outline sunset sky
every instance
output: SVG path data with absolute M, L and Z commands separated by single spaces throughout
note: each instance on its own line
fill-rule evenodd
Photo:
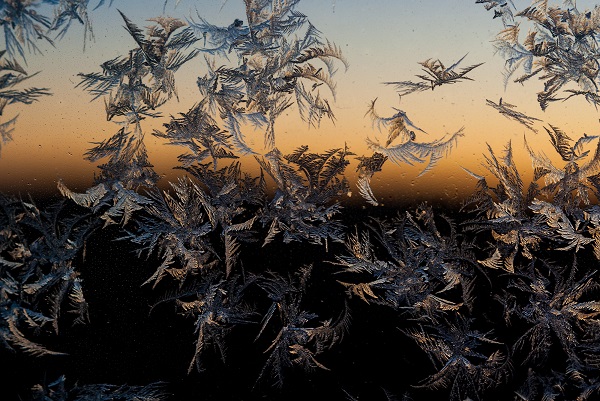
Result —
M 339 46 L 351 66 L 347 71 L 339 64 L 336 101 L 332 104 L 336 119 L 335 124 L 325 119 L 317 130 L 301 121 L 296 108 L 290 109 L 289 115 L 276 123 L 277 146 L 285 153 L 307 143 L 315 153 L 347 144 L 356 155 L 371 155 L 364 139 L 385 139 L 386 133 L 377 131 L 365 114 L 371 101 L 377 97 L 377 111 L 384 116 L 391 116 L 396 108 L 404 110 L 414 123 L 430 134 L 417 137 L 419 141 L 433 141 L 464 126 L 465 135 L 451 154 L 426 175 L 416 178 L 423 166 L 399 166 L 388 162 L 372 184 L 374 192 L 384 203 L 399 199 L 449 201 L 469 195 L 476 183 L 462 168 L 484 175 L 488 174 L 481 164 L 488 144 L 500 155 L 508 140 L 512 142 L 516 160 L 524 177 L 529 181 L 532 167 L 523 147 L 524 134 L 531 145 L 549 155 L 554 152 L 540 123 L 536 127 L 542 131 L 535 134 L 516 122 L 505 118 L 486 104 L 486 98 L 498 102 L 499 98 L 518 106 L 518 110 L 562 129 L 573 138 L 600 133 L 599 115 L 596 109 L 582 98 L 553 103 L 544 113 L 538 106 L 536 94 L 544 88 L 541 81 L 533 79 L 523 85 L 510 83 L 505 90 L 502 75 L 504 60 L 495 53 L 491 42 L 503 24 L 474 0 L 377 0 L 302 0 L 296 10 L 307 15 L 323 36 Z M 92 97 L 81 88 L 76 88 L 78 73 L 100 71 L 100 63 L 128 53 L 136 45 L 124 28 L 118 9 L 139 26 L 148 25 L 145 20 L 163 14 L 163 0 L 114 0 L 113 4 L 90 12 L 96 41 L 83 43 L 83 28 L 75 24 L 56 47 L 41 43 L 44 55 L 27 55 L 27 72 L 41 72 L 28 81 L 28 86 L 48 87 L 54 95 L 29 106 L 12 105 L 7 107 L 1 121 L 19 115 L 12 142 L 3 144 L 0 156 L 0 191 L 14 194 L 41 191 L 55 191 L 57 180 L 62 179 L 71 188 L 82 191 L 92 183 L 96 165 L 83 160 L 83 154 L 96 142 L 107 139 L 119 129 L 118 125 L 106 121 L 102 99 L 91 102 Z M 204 57 L 196 57 L 176 74 L 180 102 L 174 99 L 161 109 L 165 117 L 143 123 L 151 163 L 167 180 L 175 177 L 176 156 L 183 152 L 150 135 L 153 129 L 160 129 L 170 114 L 186 111 L 200 99 L 195 80 L 206 73 Z M 474 81 L 466 81 L 399 98 L 393 88 L 382 84 L 387 81 L 411 80 L 422 71 L 418 63 L 432 57 L 450 65 L 467 54 L 461 66 L 485 62 L 468 74 Z M 193 19 L 197 13 L 215 25 L 228 26 L 236 17 L 245 21 L 243 2 L 238 0 L 180 0 L 171 0 L 165 9 L 168 16 Z M 594 7 L 594 1 L 577 1 L 579 10 Z M 348 168 L 348 178 L 354 183 L 355 162 Z M 530 2 L 513 0 L 519 10 Z M 262 144 L 262 137 L 250 137 L 248 142 Z M 248 169 L 256 168 L 254 160 L 246 160 Z

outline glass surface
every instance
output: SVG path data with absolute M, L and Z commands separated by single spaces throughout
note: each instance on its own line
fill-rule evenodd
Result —
M 536 399 L 551 392 L 558 399 L 586 399 L 596 395 L 600 346 L 596 265 L 600 256 L 600 148 L 598 135 L 600 8 L 592 1 L 505 1 L 203 0 L 0 0 L 0 219 L 0 355 L 12 369 L 5 391 L 16 399 L 86 399 L 87 395 L 147 399 L 289 399 L 307 397 L 334 399 Z

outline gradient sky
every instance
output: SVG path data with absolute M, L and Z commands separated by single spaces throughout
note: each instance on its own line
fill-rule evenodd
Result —
M 599 134 L 598 111 L 582 98 L 553 103 L 544 113 L 538 106 L 535 94 L 543 89 L 542 82 L 534 79 L 524 85 L 511 84 L 505 89 L 502 81 L 503 59 L 495 53 L 491 42 L 503 24 L 473 0 L 334 0 L 302 0 L 298 7 L 327 38 L 340 46 L 351 67 L 345 72 L 341 64 L 335 79 L 338 85 L 336 101 L 333 106 L 336 123 L 324 119 L 319 129 L 309 128 L 301 120 L 295 108 L 276 124 L 277 146 L 285 153 L 307 143 L 314 152 L 347 145 L 358 155 L 371 155 L 364 138 L 386 138 L 386 132 L 378 132 L 364 115 L 370 102 L 377 97 L 377 111 L 386 117 L 394 113 L 392 107 L 403 109 L 414 122 L 430 134 L 418 136 L 420 141 L 431 141 L 465 126 L 465 135 L 451 155 L 425 176 L 416 178 L 422 166 L 399 166 L 388 162 L 372 184 L 374 192 L 384 203 L 397 199 L 415 199 L 447 202 L 469 195 L 475 184 L 462 167 L 483 175 L 488 174 L 481 164 L 488 143 L 499 155 L 508 141 L 512 142 L 517 163 L 526 179 L 531 179 L 531 164 L 523 148 L 524 134 L 531 145 L 549 155 L 553 153 L 546 133 L 535 134 L 516 122 L 506 119 L 484 103 L 487 98 L 496 102 L 501 98 L 518 106 L 518 110 L 561 128 L 575 140 L 584 134 Z M 124 28 L 117 8 L 137 25 L 146 26 L 146 19 L 163 14 L 163 0 L 114 0 L 112 7 L 105 6 L 90 13 L 96 40 L 87 44 L 83 52 L 83 29 L 75 24 L 55 48 L 42 44 L 43 55 L 28 55 L 26 70 L 40 73 L 28 82 L 30 86 L 49 87 L 54 95 L 29 106 L 8 106 L 3 119 L 19 114 L 13 141 L 3 145 L 0 157 L 0 192 L 17 193 L 54 190 L 57 179 L 63 179 L 69 187 L 82 191 L 92 183 L 95 165 L 82 159 L 91 142 L 106 140 L 119 129 L 118 125 L 106 121 L 103 100 L 91 101 L 91 96 L 76 85 L 79 81 L 76 73 L 99 71 L 102 62 L 127 53 L 135 44 Z M 151 160 L 158 172 L 170 179 L 175 178 L 176 155 L 183 152 L 148 134 L 168 120 L 168 115 L 187 110 L 200 99 L 195 82 L 206 70 L 203 57 L 196 57 L 176 74 L 179 98 L 161 108 L 165 117 L 143 124 Z M 410 80 L 421 71 L 418 62 L 431 58 L 451 64 L 467 53 L 463 66 L 486 62 L 468 75 L 474 79 L 399 98 L 393 88 L 381 84 L 386 81 Z M 166 15 L 183 18 L 198 13 L 215 25 L 227 26 L 236 18 L 245 19 L 243 2 L 238 0 L 181 0 L 176 8 L 174 0 L 166 8 Z M 594 7 L 594 1 L 578 1 L 579 10 Z M 530 2 L 513 0 L 520 10 Z M 262 143 L 262 136 L 249 137 L 249 142 Z M 347 171 L 353 183 L 355 163 Z

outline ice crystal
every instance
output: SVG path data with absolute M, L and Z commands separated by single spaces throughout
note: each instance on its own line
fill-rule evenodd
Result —
M 55 401 L 65 401 L 69 400 L 84 401 L 106 401 L 121 400 L 152 401 L 161 401 L 167 399 L 167 395 L 165 392 L 161 383 L 155 383 L 145 386 L 135 386 L 103 384 L 97 384 L 75 385 L 69 389 L 65 382 L 66 380 L 64 374 L 54 381 L 49 383 L 43 383 L 34 385 L 31 389 L 31 399 L 34 401 L 42 400 Z
M 497 386 L 499 381 L 501 382 L 508 369 L 506 356 L 501 350 L 501 344 L 489 337 L 490 333 L 482 333 L 470 328 L 471 322 L 463 317 L 458 316 L 455 322 L 448 322 L 444 324 L 423 326 L 419 329 L 406 332 L 427 354 L 431 361 L 439 370 L 421 382 L 419 386 L 436 389 L 450 387 L 450 393 L 449 400 L 454 401 L 479 398 L 479 392 L 487 388 Z M 495 345 L 496 350 L 488 353 L 484 353 L 478 349 L 487 344 Z
M 350 317 L 349 312 L 346 308 L 336 321 L 330 320 L 318 322 L 318 315 L 307 311 L 302 306 L 303 297 L 306 292 L 306 287 L 312 271 L 312 266 L 305 266 L 299 270 L 294 278 L 287 279 L 274 274 L 259 281 L 258 285 L 267 292 L 269 298 L 273 301 L 262 321 L 262 326 L 258 336 L 260 336 L 277 311 L 280 322 L 281 328 L 269 347 L 266 351 L 269 355 L 258 379 L 262 380 L 268 372 L 275 378 L 277 385 L 283 385 L 285 370 L 297 365 L 305 370 L 312 370 L 316 368 L 328 369 L 316 359 L 316 355 L 331 347 L 341 340 L 348 328 Z
M 306 144 L 285 155 L 276 144 L 276 121 L 294 104 L 308 126 L 318 126 L 323 116 L 333 120 L 333 109 L 321 90 L 335 97 L 333 75 L 337 61 L 347 65 L 338 47 L 326 39 L 296 8 L 298 0 L 245 0 L 246 20 L 236 19 L 226 27 L 215 26 L 198 15 L 187 20 L 158 16 L 145 31 L 121 14 L 135 46 L 127 55 L 102 63 L 102 72 L 80 74 L 80 86 L 104 101 L 107 118 L 122 125 L 115 135 L 94 145 L 85 156 L 92 162 L 104 160 L 93 186 L 78 194 L 59 181 L 58 189 L 67 200 L 41 208 L 32 201 L 0 196 L 0 346 L 28 363 L 69 352 L 69 344 L 49 345 L 46 340 L 64 334 L 64 323 L 94 324 L 96 304 L 87 302 L 86 241 L 104 223 L 137 250 L 152 269 L 135 284 L 151 286 L 156 297 L 149 311 L 157 314 L 168 305 L 191 322 L 188 372 L 210 370 L 209 348 L 225 361 L 229 332 L 248 340 L 244 347 L 231 347 L 242 358 L 256 350 L 265 354 L 254 375 L 258 384 L 271 381 L 283 388 L 295 367 L 307 371 L 341 367 L 327 361 L 324 353 L 350 335 L 350 309 L 370 335 L 389 324 L 400 330 L 384 330 L 387 342 L 373 367 L 375 381 L 408 377 L 397 366 L 378 362 L 396 350 L 411 364 L 410 344 L 433 365 L 416 373 L 414 381 L 398 385 L 399 395 L 457 400 L 496 399 L 592 399 L 600 391 L 600 304 L 595 263 L 600 257 L 600 207 L 594 204 L 600 193 L 600 147 L 597 136 L 585 135 L 574 141 L 564 130 L 517 111 L 515 104 L 486 100 L 489 106 L 532 131 L 545 132 L 562 163 L 555 162 L 525 141 L 533 166 L 533 182 L 525 184 L 510 142 L 498 157 L 490 146 L 483 162 L 492 180 L 467 170 L 476 180 L 476 190 L 462 208 L 459 223 L 425 204 L 392 217 L 370 217 L 350 230 L 347 223 L 362 218 L 357 209 L 341 214 L 352 185 L 344 175 L 353 155 L 348 146 L 313 153 Z M 580 13 L 572 0 L 563 2 L 563 9 L 538 0 L 519 13 L 510 1 L 477 0 L 505 25 L 493 44 L 507 59 L 507 79 L 521 69 L 520 83 L 537 76 L 545 83 L 538 99 L 543 109 L 556 100 L 580 96 L 597 105 L 597 10 Z M 84 35 L 92 35 L 86 0 L 37 1 L 0 3 L 0 19 L 7 45 L 0 80 L 0 115 L 9 104 L 30 104 L 49 90 L 13 88 L 29 77 L 15 58 L 55 31 L 60 38 L 74 20 L 83 24 Z M 373 155 L 357 157 L 357 192 L 373 207 L 380 204 L 369 185 L 388 159 L 398 164 L 426 163 L 424 174 L 452 149 L 464 132 L 462 128 L 446 138 L 420 143 L 425 131 L 398 108 L 387 118 L 378 114 L 373 100 L 366 111 L 383 138 L 367 140 Z M 144 120 L 158 118 L 162 104 L 176 97 L 175 71 L 202 52 L 207 68 L 197 80 L 201 98 L 189 110 L 170 117 L 154 135 L 185 149 L 178 167 L 185 175 L 165 190 L 159 187 L 144 142 Z M 31 399 L 126 399 L 157 400 L 166 397 L 156 383 L 145 387 L 102 384 L 68 385 L 61 371 L 48 380 L 31 381 Z M 391 82 L 402 96 L 471 79 L 468 75 L 481 64 L 460 68 L 465 56 L 447 68 L 440 60 L 425 60 L 420 81 Z M 250 126 L 265 136 L 264 154 L 247 139 Z M 243 154 L 253 154 L 261 173 L 245 173 Z M 55 6 L 55 20 L 31 12 L 43 3 Z M 111 286 L 122 283 L 107 270 L 94 272 Z M 0 124 L 1 138 L 8 139 L 15 118 Z M 518 19 L 534 26 L 522 43 Z M 321 270 L 324 261 L 336 272 Z
M 549 357 L 550 347 L 554 341 L 558 341 L 562 350 L 568 357 L 570 363 L 574 369 L 581 369 L 585 363 L 581 345 L 583 337 L 580 333 L 585 333 L 585 342 L 597 342 L 599 333 L 597 316 L 600 312 L 600 304 L 597 300 L 584 301 L 580 298 L 598 286 L 593 277 L 596 272 L 592 271 L 576 281 L 571 277 L 563 278 L 559 276 L 557 280 L 552 281 L 537 273 L 532 277 L 514 278 L 511 285 L 517 290 L 529 295 L 524 304 L 515 299 L 509 303 L 505 303 L 509 319 L 517 318 L 526 320 L 532 326 L 515 342 L 515 348 L 520 349 L 527 347 L 526 358 L 536 364 L 543 364 Z
M 125 126 L 109 139 L 99 143 L 86 153 L 86 158 L 92 162 L 102 159 L 108 159 L 106 163 L 99 166 L 101 173 L 96 179 L 98 184 L 87 195 L 75 194 L 63 185 L 59 186 L 62 194 L 90 207 L 90 196 L 95 193 L 96 197 L 91 203 L 92 207 L 110 206 L 102 217 L 108 224 L 116 223 L 118 218 L 122 224 L 126 224 L 133 212 L 142 208 L 149 200 L 137 192 L 141 187 L 151 188 L 159 179 L 148 159 L 141 122 L 146 117 L 156 117 L 161 115 L 154 110 L 176 95 L 174 72 L 195 56 L 195 52 L 184 53 L 196 40 L 188 29 L 183 21 L 174 18 L 160 17 L 151 20 L 157 24 L 148 26 L 146 36 L 141 29 L 121 13 L 127 31 L 138 46 L 125 57 L 118 57 L 102 64 L 103 73 L 79 74 L 82 79 L 80 84 L 97 98 L 101 96 L 109 96 L 105 101 L 107 119 L 111 120 L 115 117 L 121 117 Z M 102 193 L 101 198 L 96 195 Z
M 468 296 L 457 300 L 447 299 L 444 294 L 460 286 L 466 291 L 473 261 L 467 247 L 461 250 L 454 229 L 448 239 L 439 232 L 430 209 L 421 209 L 415 217 L 408 213 L 389 222 L 376 221 L 372 228 L 385 253 L 378 256 L 370 239 L 370 235 L 366 233 L 351 235 L 345 243 L 348 254 L 336 256 L 337 262 L 347 273 L 368 273 L 372 280 L 355 283 L 339 281 L 347 288 L 349 293 L 357 296 L 365 301 L 383 304 L 398 310 L 404 310 L 416 315 L 435 317 L 439 312 L 459 309 L 464 302 L 472 302 Z M 452 228 L 453 224 L 448 222 Z
M 12 58 L 17 55 L 26 60 L 26 50 L 41 54 L 41 50 L 36 43 L 42 39 L 53 46 L 54 42 L 50 35 L 53 31 L 57 31 L 57 39 L 62 38 L 70 27 L 72 22 L 76 21 L 84 26 L 84 44 L 89 39 L 93 39 L 93 33 L 91 21 L 88 12 L 89 0 L 8 0 L 0 3 L 0 25 L 3 29 L 5 45 L 5 49 Z M 53 16 L 45 15 L 37 10 L 49 5 L 54 5 Z M 100 7 L 106 0 L 100 0 L 95 8 Z
M 118 57 L 102 64 L 102 73 L 80 73 L 81 80 L 79 84 L 96 98 L 108 95 L 106 102 L 106 111 L 108 120 L 121 116 L 127 124 L 137 123 L 144 118 L 157 116 L 155 109 L 177 94 L 175 86 L 174 73 L 184 64 L 193 58 L 197 52 L 184 53 L 184 50 L 196 42 L 189 28 L 179 29 L 185 26 L 184 22 L 175 18 L 161 17 L 152 19 L 156 24 L 148 26 L 146 36 L 140 28 L 121 13 L 127 31 L 138 46 L 125 57 Z
M 164 124 L 166 132 L 157 131 L 153 132 L 155 136 L 168 139 L 170 144 L 187 147 L 192 153 L 180 155 L 179 160 L 184 168 L 189 167 L 195 163 L 203 163 L 207 159 L 211 159 L 214 168 L 217 169 L 219 159 L 235 159 L 239 157 L 235 155 L 233 144 L 231 143 L 232 135 L 227 131 L 220 128 L 215 120 L 210 114 L 207 109 L 205 101 L 201 101 L 186 113 L 181 113 L 179 118 L 174 118 L 168 123 Z
M 597 136 L 584 135 L 573 144 L 571 139 L 563 131 L 556 127 L 550 125 L 550 129 L 544 128 L 550 137 L 551 143 L 556 151 L 566 163 L 562 168 L 556 167 L 548 157 L 540 152 L 536 152 L 525 142 L 526 147 L 532 160 L 536 179 L 544 178 L 546 186 L 542 188 L 543 192 L 553 197 L 557 203 L 564 207 L 569 211 L 579 208 L 581 202 L 586 205 L 590 204 L 590 195 L 599 193 L 598 175 L 600 171 L 600 143 Z M 594 149 L 594 142 L 597 142 Z M 593 154 L 590 153 L 593 148 Z
M 35 101 L 41 96 L 51 95 L 47 88 L 37 88 L 15 89 L 14 87 L 37 74 L 28 75 L 27 73 L 19 63 L 6 57 L 6 51 L 0 51 L 0 71 L 3 75 L 0 75 L 0 116 L 4 115 L 4 109 L 9 105 L 17 103 L 26 104 L 30 104 Z M 0 122 L 0 151 L 2 143 L 6 143 L 12 139 L 11 132 L 12 134 L 17 117 L 14 117 L 8 120 Z
M 279 232 L 283 233 L 283 243 L 306 240 L 312 243 L 319 244 L 329 239 L 339 242 L 343 242 L 343 225 L 333 217 L 339 213 L 341 206 L 338 200 L 349 193 L 349 184 L 343 173 L 349 162 L 346 157 L 353 154 L 346 148 L 332 149 L 322 154 L 308 153 L 308 146 L 302 146 L 291 154 L 283 156 L 278 149 L 274 149 L 261 159 L 257 159 L 263 169 L 276 183 L 277 189 L 273 199 L 269 203 L 260 218 L 263 225 L 269 225 L 269 231 L 263 245 L 270 243 Z
M 534 117 L 529 116 L 515 110 L 516 106 L 506 102 L 501 98 L 498 103 L 496 103 L 490 100 L 486 99 L 486 104 L 492 107 L 507 118 L 512 119 L 518 122 L 523 125 L 528 129 L 536 133 L 539 131 L 532 127 L 535 122 L 541 120 Z
M 0 232 L 0 343 L 4 348 L 21 351 L 31 356 L 57 355 L 62 353 L 48 349 L 35 341 L 35 336 L 50 329 L 57 335 L 59 330 L 59 315 L 68 303 L 76 315 L 73 323 L 83 323 L 88 319 L 87 306 L 81 287 L 81 280 L 77 271 L 74 260 L 81 252 L 86 239 L 95 226 L 95 222 L 86 215 L 70 215 L 63 210 L 63 204 L 58 204 L 47 209 L 40 211 L 34 204 L 2 196 L 0 200 L 0 227 L 4 227 Z
M 357 168 L 359 175 L 356 184 L 359 190 L 359 194 L 369 203 L 374 206 L 378 206 L 378 202 L 373 193 L 370 184 L 372 178 L 375 173 L 381 171 L 383 165 L 387 159 L 387 157 L 380 153 L 375 152 L 371 157 L 361 157 L 357 158 L 360 162 Z
M 480 63 L 462 68 L 458 71 L 454 71 L 466 56 L 464 54 L 458 61 L 447 67 L 439 60 L 435 60 L 429 59 L 419 63 L 422 67 L 426 75 L 416 75 L 422 80 L 419 82 L 408 81 L 388 82 L 384 84 L 394 86 L 400 96 L 404 96 L 416 92 L 424 91 L 429 89 L 434 90 L 436 86 L 440 86 L 459 82 L 463 80 L 473 80 L 465 75 L 484 63 Z
M 203 43 L 202 51 L 211 56 L 226 57 L 233 53 L 239 61 L 232 67 L 225 65 L 217 66 L 215 60 L 207 57 L 208 74 L 198 79 L 198 86 L 212 114 L 218 112 L 224 126 L 230 133 L 237 151 L 243 154 L 257 153 L 248 144 L 243 129 L 245 124 L 250 123 L 263 130 L 265 147 L 270 150 L 276 146 L 276 136 L 275 123 L 285 110 L 297 103 L 302 119 L 312 126 L 318 125 L 323 117 L 334 118 L 329 101 L 321 95 L 318 88 L 323 84 L 335 97 L 335 84 L 332 78 L 335 71 L 334 60 L 340 60 L 347 68 L 347 63 L 338 47 L 327 40 L 323 40 L 319 31 L 313 26 L 305 15 L 295 10 L 298 0 L 281 2 L 280 1 L 246 1 L 247 26 L 239 18 L 227 27 L 216 27 L 198 15 L 198 20 L 188 19 L 191 28 Z
M 501 18 L 504 25 L 506 26 L 510 25 L 514 23 L 514 19 L 513 10 L 516 8 L 512 0 L 476 0 L 475 4 L 476 3 L 480 4 L 484 4 L 485 9 L 489 11 L 493 9 L 494 13 L 493 18 Z
M 591 10 L 579 11 L 574 2 L 567 2 L 565 8 L 548 4 L 548 0 L 534 0 L 530 6 L 513 15 L 532 27 L 523 40 L 520 36 L 521 22 L 515 22 L 511 14 L 510 19 L 502 15 L 505 28 L 496 37 L 495 46 L 498 53 L 506 59 L 505 84 L 521 69 L 522 74 L 513 80 L 522 83 L 536 76 L 544 82 L 543 90 L 536 95 L 540 106 L 544 111 L 551 102 L 568 99 L 574 96 L 585 96 L 587 101 L 597 106 L 598 96 L 598 39 L 597 32 L 600 26 L 600 10 L 597 6 Z M 570 83 L 574 83 L 580 88 L 576 90 L 564 88 Z M 570 95 L 560 98 L 561 90 Z M 494 5 L 495 14 L 502 6 Z M 502 13 L 510 11 L 510 7 L 505 6 Z
M 447 155 L 456 144 L 459 137 L 463 136 L 463 127 L 457 131 L 448 138 L 444 138 L 428 142 L 416 142 L 416 135 L 414 131 L 408 129 L 408 127 L 412 127 L 419 131 L 424 132 L 423 130 L 415 126 L 408 118 L 404 111 L 396 109 L 396 113 L 392 117 L 384 118 L 380 117 L 376 112 L 374 108 L 375 104 L 375 99 L 371 104 L 368 112 L 373 120 L 380 126 L 388 127 L 388 137 L 384 147 L 379 142 L 367 138 L 367 144 L 372 150 L 385 156 L 398 165 L 405 163 L 411 165 L 415 163 L 424 163 L 428 157 L 430 161 L 420 175 L 424 174 L 428 171 L 445 155 Z M 401 144 L 390 146 L 396 138 L 400 138 Z

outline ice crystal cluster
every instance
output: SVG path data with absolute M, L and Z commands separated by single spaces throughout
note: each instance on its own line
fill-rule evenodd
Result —
M 37 377 L 19 378 L 24 385 L 13 391 L 8 383 L 1 382 L 7 393 L 24 400 L 149 400 L 201 398 L 202 394 L 177 394 L 177 386 L 154 378 L 145 383 L 96 384 L 63 374 L 81 327 L 94 327 L 95 308 L 104 307 L 86 277 L 101 276 L 107 287 L 121 285 L 108 266 L 89 267 L 99 249 L 92 243 L 123 244 L 145 268 L 136 270 L 137 286 L 146 289 L 142 319 L 151 321 L 156 314 L 188 329 L 161 339 L 165 348 L 185 341 L 182 379 L 200 383 L 204 394 L 217 394 L 203 378 L 219 368 L 238 378 L 245 399 L 286 398 L 313 375 L 322 374 L 336 399 L 591 400 L 600 395 L 600 307 L 598 271 L 600 252 L 600 137 L 586 134 L 575 140 L 559 127 L 520 112 L 510 102 L 481 99 L 504 116 L 549 139 L 561 163 L 557 164 L 524 140 L 535 171 L 532 183 L 523 182 L 509 142 L 500 155 L 489 146 L 483 161 L 491 178 L 469 171 L 477 187 L 459 211 L 440 212 L 425 204 L 381 216 L 371 181 L 388 160 L 400 166 L 424 163 L 423 176 L 468 135 L 468 127 L 457 128 L 451 135 L 421 143 L 424 131 L 399 108 L 380 116 L 375 98 L 365 110 L 377 131 L 385 130 L 385 142 L 365 137 L 372 154 L 357 156 L 346 142 L 326 151 L 304 143 L 288 154 L 279 149 L 278 119 L 290 109 L 312 128 L 335 118 L 336 70 L 350 66 L 338 46 L 323 35 L 297 7 L 301 0 L 244 0 L 246 15 L 226 26 L 215 26 L 200 11 L 183 18 L 156 16 L 144 27 L 103 0 L 93 4 L 86 0 L 9 0 L 0 2 L 4 47 L 0 52 L 0 116 L 15 103 L 30 104 L 52 94 L 49 88 L 24 88 L 28 74 L 22 66 L 41 41 L 52 42 L 63 38 L 72 24 L 83 24 L 86 43 L 93 35 L 93 9 L 109 7 L 130 35 L 131 51 L 101 64 L 96 72 L 81 72 L 76 90 L 88 91 L 92 100 L 103 100 L 107 119 L 118 124 L 114 134 L 90 148 L 85 158 L 99 166 L 94 185 L 80 193 L 59 182 L 60 202 L 48 204 L 26 197 L 0 196 L 0 350 L 13 363 L 32 368 L 42 360 L 49 367 Z M 511 1 L 476 0 L 502 22 L 493 47 L 506 61 L 505 84 L 539 78 L 543 89 L 536 95 L 542 110 L 559 100 L 582 96 L 595 107 L 598 102 L 600 8 L 580 11 L 572 0 L 559 4 L 538 0 L 519 11 Z M 466 56 L 457 55 L 457 61 L 424 60 L 416 80 L 385 82 L 404 97 L 451 89 L 475 79 L 480 62 L 461 68 Z M 183 150 L 178 160 L 182 176 L 164 190 L 149 158 L 144 139 L 147 133 Z M 188 110 L 165 118 L 159 109 L 177 97 L 177 70 L 191 62 L 201 65 L 196 103 Z M 366 207 L 352 217 L 341 212 L 355 187 Z M 17 121 L 14 115 L 0 121 L 0 138 L 7 143 Z M 386 342 L 371 349 L 361 336 L 375 336 L 383 330 Z M 244 156 L 252 156 L 261 170 L 255 176 L 244 170 Z M 249 130 L 263 133 L 261 147 L 247 140 Z M 148 132 L 147 120 L 162 119 L 162 128 Z M 351 164 L 358 172 L 355 183 L 344 175 Z M 362 385 L 355 378 L 363 373 L 371 378 Z M 234 364 L 248 357 L 241 374 Z M 522 36 L 522 23 L 532 27 Z M 144 349 L 158 354 L 157 345 Z

